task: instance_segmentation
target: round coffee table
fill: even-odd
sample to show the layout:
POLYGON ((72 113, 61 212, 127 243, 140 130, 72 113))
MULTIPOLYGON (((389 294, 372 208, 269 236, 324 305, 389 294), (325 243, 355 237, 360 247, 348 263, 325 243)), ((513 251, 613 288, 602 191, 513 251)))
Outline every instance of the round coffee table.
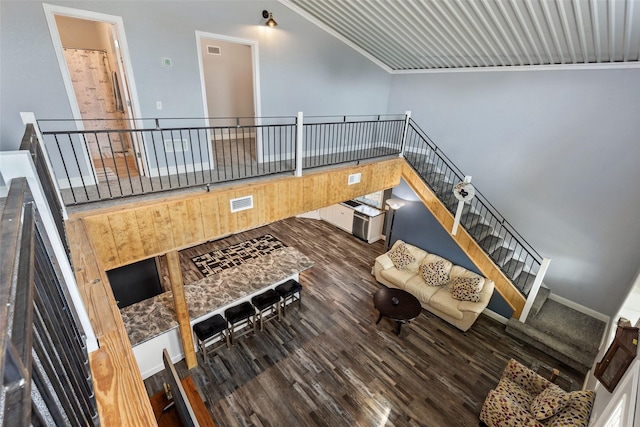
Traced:
POLYGON ((421 304, 415 296, 408 292, 401 289, 391 288, 381 288, 374 295, 374 307, 378 310, 380 314, 376 324, 380 322, 383 316, 389 318, 397 323, 396 335, 400 337, 401 325, 407 323, 419 316, 422 310, 421 304))

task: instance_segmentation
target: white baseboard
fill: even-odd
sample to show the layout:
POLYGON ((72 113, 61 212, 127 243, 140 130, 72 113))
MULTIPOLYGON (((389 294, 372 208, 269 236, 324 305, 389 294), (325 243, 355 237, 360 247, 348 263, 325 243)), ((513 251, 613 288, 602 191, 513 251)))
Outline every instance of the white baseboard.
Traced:
POLYGON ((80 177, 80 176, 67 179, 57 179, 58 187, 60 189, 77 188, 75 187, 91 186, 95 185, 95 181, 93 175, 87 175, 80 177))
POLYGON ((488 317, 501 323, 502 324, 506 324, 508 320, 507 318, 491 310, 485 308, 482 313, 488 317))
MULTIPOLYGON (((175 175, 183 173, 189 173, 205 171, 209 171, 209 163, 194 163, 196 164, 191 164, 175 166, 175 165, 167 167, 157 167, 149 169, 149 176, 153 178, 154 177, 164 176, 171 175, 175 175)), ((214 170, 213 165, 211 165, 211 170, 214 170)))
POLYGON ((557 295, 551 292, 548 297, 550 299, 554 301, 558 302, 571 308, 577 311, 588 315, 604 322, 609 323, 610 317, 606 315, 589 308, 557 295))

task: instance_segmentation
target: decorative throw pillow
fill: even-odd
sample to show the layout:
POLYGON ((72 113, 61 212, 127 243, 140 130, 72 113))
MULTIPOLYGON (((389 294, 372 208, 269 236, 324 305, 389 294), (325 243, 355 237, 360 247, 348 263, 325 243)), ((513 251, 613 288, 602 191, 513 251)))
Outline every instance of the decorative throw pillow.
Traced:
POLYGON ((564 391, 559 387, 552 384, 544 390, 537 396, 536 396, 531 404, 530 410, 533 416, 538 420, 544 420, 558 413, 563 410, 569 401, 569 394, 564 391))
POLYGON ((480 299, 480 282, 479 278, 456 277, 451 280, 452 289, 451 287, 452 298, 462 301, 478 302, 480 299))
POLYGON ((411 263, 415 261, 415 257, 410 253, 404 243, 400 243, 393 249, 387 254, 397 269, 403 269, 411 263))
POLYGON ((420 267, 420 271, 424 280, 428 286, 442 286, 446 284, 449 280, 449 278, 444 261, 438 261, 430 263, 422 264, 420 267))

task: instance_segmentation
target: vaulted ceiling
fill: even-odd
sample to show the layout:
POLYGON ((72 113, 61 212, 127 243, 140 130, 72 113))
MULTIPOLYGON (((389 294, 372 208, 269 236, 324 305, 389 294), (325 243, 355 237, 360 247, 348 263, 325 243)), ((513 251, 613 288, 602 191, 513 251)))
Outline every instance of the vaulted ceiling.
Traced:
POLYGON ((422 70, 497 67, 539 66, 567 64, 626 63, 640 65, 640 1, 636 0, 279 0, 285 5, 324 27, 390 71, 399 72, 422 70))

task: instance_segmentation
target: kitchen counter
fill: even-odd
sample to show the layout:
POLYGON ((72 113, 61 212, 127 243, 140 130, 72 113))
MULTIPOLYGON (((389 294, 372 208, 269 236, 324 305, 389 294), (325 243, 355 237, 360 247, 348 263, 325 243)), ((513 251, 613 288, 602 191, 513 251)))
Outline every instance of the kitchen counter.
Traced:
POLYGON ((382 215, 384 212, 376 208, 367 205, 361 204, 358 206, 349 206, 351 205, 345 203, 341 203, 342 205, 362 214, 373 218, 379 215, 382 215))

